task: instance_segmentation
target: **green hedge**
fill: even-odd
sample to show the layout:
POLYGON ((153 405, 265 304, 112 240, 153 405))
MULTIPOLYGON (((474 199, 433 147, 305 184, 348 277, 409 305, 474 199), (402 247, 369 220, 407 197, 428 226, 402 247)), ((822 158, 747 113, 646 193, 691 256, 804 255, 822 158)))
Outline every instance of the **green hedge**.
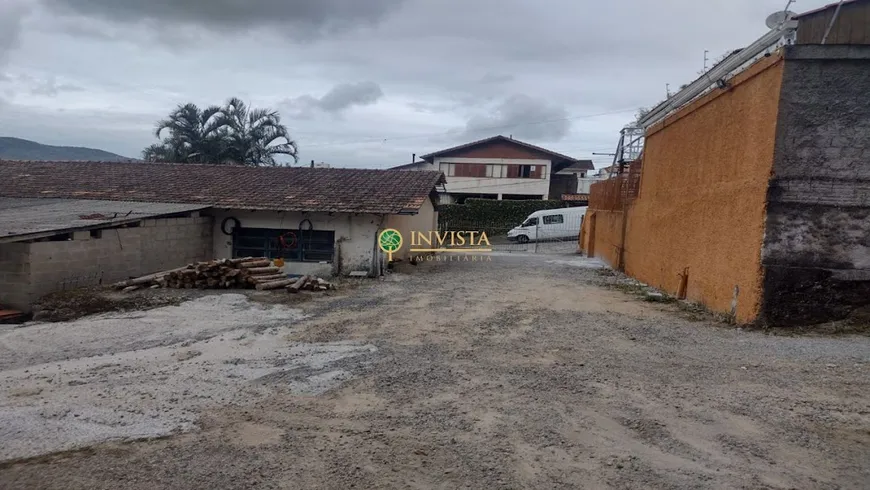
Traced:
POLYGON ((563 202, 556 200, 502 200, 480 199, 467 199, 465 204, 454 204, 440 205, 438 208, 439 230, 480 230, 489 232, 502 232, 521 224, 526 217, 536 211, 566 207, 563 202))

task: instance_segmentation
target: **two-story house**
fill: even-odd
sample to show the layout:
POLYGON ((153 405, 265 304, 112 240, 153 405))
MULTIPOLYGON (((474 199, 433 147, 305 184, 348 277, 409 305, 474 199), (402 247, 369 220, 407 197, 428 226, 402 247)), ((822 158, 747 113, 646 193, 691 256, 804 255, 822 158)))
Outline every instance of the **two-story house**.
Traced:
POLYGON ((587 167, 591 171, 593 166, 591 161, 576 159, 508 137, 500 135, 421 156, 422 161, 400 166, 394 169, 413 170, 441 170, 448 180, 440 194, 442 203, 461 203, 468 197, 504 200, 527 200, 557 198, 564 192, 555 174, 565 168, 575 166, 587 167))

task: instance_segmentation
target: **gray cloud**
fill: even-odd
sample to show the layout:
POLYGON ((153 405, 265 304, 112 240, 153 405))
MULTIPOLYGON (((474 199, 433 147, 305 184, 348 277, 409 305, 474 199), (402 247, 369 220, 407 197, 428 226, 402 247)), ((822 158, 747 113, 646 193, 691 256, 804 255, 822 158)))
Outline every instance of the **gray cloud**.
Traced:
POLYGON ((480 137, 501 132, 509 132, 519 139, 524 139, 549 142, 559 141, 569 134, 571 124, 568 111, 564 107, 552 104, 545 100, 525 95, 515 95, 506 99, 495 107, 490 114, 473 116, 467 123, 465 134, 469 137, 480 137))
POLYGON ((54 97, 63 92, 81 92, 85 90, 83 87, 69 83, 59 83, 54 75, 43 78, 36 77, 26 74, 11 75, 0 73, 0 83, 6 84, 9 94, 11 95, 17 92, 26 92, 32 95, 54 97))
POLYGON ((281 32, 291 37, 302 39, 320 32, 332 32, 364 24, 374 24, 399 7, 404 0, 176 0, 41 0, 43 5, 64 13, 70 13, 128 23, 151 22, 156 26, 187 24, 212 29, 238 31, 265 26, 280 28, 281 32))
POLYGON ((336 115, 354 106, 362 106, 375 104, 384 94, 380 86, 374 82, 369 81, 354 83, 345 83, 337 85, 324 95, 318 98, 310 95, 306 95, 285 101, 281 104, 289 108, 297 117, 308 118, 313 117, 313 112, 317 110, 336 115))
POLYGON ((480 79, 480 83, 484 85, 497 85, 510 83, 516 79, 515 75, 505 74, 499 74, 488 72, 480 79))
POLYGON ((4 0, 0 5, 0 69, 7 63, 9 53, 18 46, 22 28, 22 20, 29 10, 24 3, 16 0, 4 0))
POLYGON ((60 92, 79 92, 84 91, 84 88, 73 84, 63 83, 58 83, 55 77, 52 76, 46 79, 34 79, 30 77, 27 77, 32 84, 30 90, 32 94, 53 97, 57 96, 60 92))
POLYGON ((384 95, 380 86, 374 82, 360 82, 353 84, 340 84, 336 86, 321 98, 320 97, 318 106, 323 110, 329 112, 337 112, 354 105, 368 105, 373 104, 384 95))
MULTIPOLYGON (((666 82, 673 89, 696 78, 706 49, 713 55, 751 43, 765 32, 765 16, 784 7, 784 0, 733 0, 714 2, 684 0, 597 2, 590 0, 436 0, 0 0, 0 31, 8 53, 9 39, 21 40, 2 73, 25 73, 83 85, 89 90, 56 97, 34 96, 30 85, 14 80, 0 83, 0 95, 9 101, 0 116, 16 111, 20 117, 0 121, 0 132, 15 131, 20 138, 41 139, 58 125, 58 111, 65 109, 64 142, 103 147, 118 154, 135 155, 153 141, 152 125, 180 101, 208 105, 238 94, 256 106, 278 108, 301 147, 303 161, 314 159, 342 166, 383 166, 408 162, 412 156, 499 133, 532 140, 556 151, 581 157, 614 148, 620 127, 630 121, 637 107, 653 105, 664 96, 666 82), (361 90, 331 88, 336 80, 375 80, 387 99, 361 90), (10 1, 33 6, 27 15, 8 16, 10 1), (134 123, 118 113, 138 113, 147 124, 134 123), (106 141, 93 140, 109 131, 114 131, 106 141), (631 25, 631 29, 614 29, 615 25, 631 25), (304 96, 286 101, 287 94, 304 96)), ((811 10, 832 0, 800 0, 798 10, 811 10)))

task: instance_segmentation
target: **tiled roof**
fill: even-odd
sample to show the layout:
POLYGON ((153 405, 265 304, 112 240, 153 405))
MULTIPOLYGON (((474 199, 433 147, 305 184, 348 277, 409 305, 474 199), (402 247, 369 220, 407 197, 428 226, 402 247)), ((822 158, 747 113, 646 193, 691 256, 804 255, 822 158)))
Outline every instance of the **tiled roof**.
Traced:
POLYGON ((434 171, 411 172, 387 170, 287 167, 249 167, 226 165, 130 163, 6 161, 0 160, 0 197, 34 197, 199 204, 225 208, 263 210, 346 212, 389 214, 418 210, 438 184, 444 182, 444 174, 434 171))
POLYGON ((562 168, 561 170, 594 170, 594 165, 592 160, 577 160, 577 161, 567 166, 562 168))
POLYGON ((429 162, 423 161, 419 161, 411 163, 396 166, 388 168, 391 170, 416 170, 420 166, 429 164, 429 162))
MULTIPOLYGON (((424 160, 430 161, 434 158, 458 151, 481 145, 483 145, 498 141, 501 141, 517 145, 549 156, 556 159, 571 162, 585 162, 582 160, 578 160, 568 156, 537 146, 501 135, 496 136, 483 139, 424 155, 420 157, 424 160)), ((592 169, 591 161, 589 161, 589 169, 592 169)))

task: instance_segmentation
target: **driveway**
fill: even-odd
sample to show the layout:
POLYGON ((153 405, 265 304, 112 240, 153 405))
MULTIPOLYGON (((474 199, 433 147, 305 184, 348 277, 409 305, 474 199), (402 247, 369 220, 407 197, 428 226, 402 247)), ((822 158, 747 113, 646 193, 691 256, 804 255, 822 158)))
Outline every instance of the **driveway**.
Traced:
POLYGON ((112 352, 104 352, 90 327, 73 322, 1 332, 0 347, 5 345, 0 410, 7 415, 4 439, 16 434, 16 454, 7 454, 0 468, 1 488, 289 488, 868 488, 870 480, 870 337, 782 337, 687 318, 671 306, 641 301, 601 286, 602 276, 588 261, 572 256, 497 254, 488 261, 427 263, 338 297, 317 299, 295 308, 250 306, 238 296, 213 300, 212 311, 249 312, 215 327, 196 325, 161 308, 151 325, 171 324, 142 343, 115 339, 112 352), (106 413, 127 410, 138 424, 149 417, 158 422, 123 432, 124 423, 106 413), (80 412, 89 416, 84 432, 103 430, 94 440, 64 426, 80 412), (27 376, 48 371, 58 378, 57 384, 27 376), (89 448, 15 460, 84 444, 89 448), (137 436, 158 438, 135 442, 98 442, 137 436), (51 349, 39 348, 37 339, 52 335, 51 349), (106 376, 89 370, 108 364, 106 376), (74 332, 90 332, 79 345, 74 332), (127 365, 143 375, 131 378, 127 365), (75 436, 82 444, 62 445, 75 436), (27 439, 50 442, 28 445, 27 439))

